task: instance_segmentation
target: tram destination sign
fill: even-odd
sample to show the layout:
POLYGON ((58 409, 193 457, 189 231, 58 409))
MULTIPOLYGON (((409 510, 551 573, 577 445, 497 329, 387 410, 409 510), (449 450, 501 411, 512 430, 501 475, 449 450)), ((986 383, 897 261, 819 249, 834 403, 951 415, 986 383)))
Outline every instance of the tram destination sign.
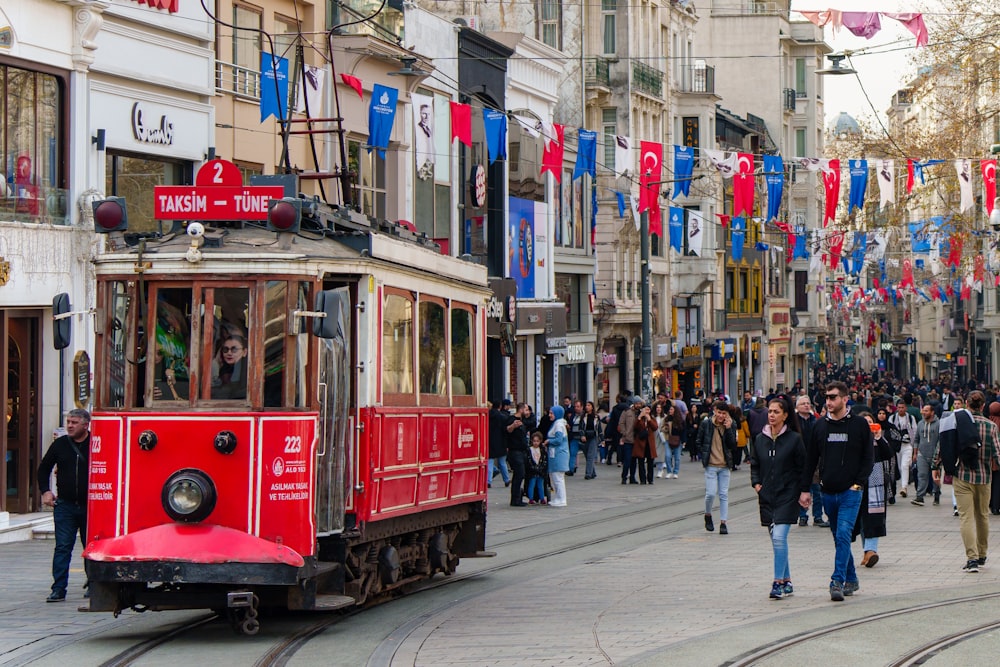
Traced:
POLYGON ((234 220, 267 220, 268 202, 272 199, 279 199, 285 196, 283 186, 244 186, 242 175, 234 163, 216 158, 205 163, 198 171, 195 185, 154 186, 154 220, 207 220, 211 221, 234 220))

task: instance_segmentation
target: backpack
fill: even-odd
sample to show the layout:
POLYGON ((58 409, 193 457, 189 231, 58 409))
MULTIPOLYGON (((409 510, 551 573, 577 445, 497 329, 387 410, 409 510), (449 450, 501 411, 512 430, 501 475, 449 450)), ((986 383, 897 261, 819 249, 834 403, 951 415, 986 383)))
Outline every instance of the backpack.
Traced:
POLYGON ((977 465, 982 444, 979 439, 979 429, 970 413, 965 409, 943 414, 940 423, 939 448, 941 460, 946 473, 950 475, 956 475, 960 463, 967 468, 971 468, 977 465))

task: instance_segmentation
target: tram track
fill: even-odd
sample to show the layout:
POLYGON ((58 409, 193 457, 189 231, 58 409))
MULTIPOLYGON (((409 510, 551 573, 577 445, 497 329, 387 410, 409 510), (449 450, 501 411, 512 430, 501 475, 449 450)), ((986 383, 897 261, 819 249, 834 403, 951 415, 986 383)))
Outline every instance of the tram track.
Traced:
MULTIPOLYGON (((942 608, 1000 598, 1000 592, 991 592, 914 605, 860 617, 828 625, 798 634, 757 648, 730 661, 722 663, 723 667, 748 667, 762 663, 794 648, 800 648, 811 642, 829 637, 836 633, 866 624, 942 608)), ((1000 620, 951 633, 910 651, 889 663, 890 667, 908 667, 921 664, 934 655, 961 642, 1000 627, 1000 620)))
MULTIPOLYGON (((645 504, 636 509, 597 517, 562 526, 561 533, 570 534, 581 531, 586 535, 596 527, 650 514, 657 518, 626 529, 579 539, 508 562, 487 566, 474 572, 461 573, 416 584, 403 592, 407 596, 426 593, 461 582, 479 579, 522 565, 527 558, 533 561, 554 557, 583 548, 595 546, 662 527, 701 517, 703 513, 701 509, 672 517, 662 517, 663 510, 704 499, 703 493, 699 493, 645 504)), ((364 611, 374 605, 369 604, 356 609, 328 612, 326 616, 276 641, 253 661, 254 667, 282 667, 308 643, 329 628, 364 611)), ((128 667, 148 656, 161 647, 219 618, 217 614, 209 614, 178 626, 127 649, 101 663, 99 667, 128 667)), ((455 605, 455 599, 428 611, 406 623, 388 639, 379 644, 368 665, 389 665, 392 657, 410 634, 423 623, 455 605)), ((511 539, 491 541, 490 547, 502 548, 539 539, 539 534, 519 535, 511 539)), ((730 508, 757 501, 755 496, 746 499, 730 500, 730 508)), ((469 599, 482 594, 474 593, 469 599)))

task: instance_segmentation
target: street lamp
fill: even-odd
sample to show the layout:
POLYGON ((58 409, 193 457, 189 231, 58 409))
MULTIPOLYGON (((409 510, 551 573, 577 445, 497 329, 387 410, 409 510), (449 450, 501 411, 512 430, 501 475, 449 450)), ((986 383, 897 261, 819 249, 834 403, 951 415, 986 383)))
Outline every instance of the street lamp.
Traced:
POLYGON ((832 63, 829 68, 816 70, 814 73, 824 75, 842 75, 857 74, 856 70, 849 66, 842 66, 841 63, 843 60, 847 59, 849 54, 830 54, 826 56, 832 63))

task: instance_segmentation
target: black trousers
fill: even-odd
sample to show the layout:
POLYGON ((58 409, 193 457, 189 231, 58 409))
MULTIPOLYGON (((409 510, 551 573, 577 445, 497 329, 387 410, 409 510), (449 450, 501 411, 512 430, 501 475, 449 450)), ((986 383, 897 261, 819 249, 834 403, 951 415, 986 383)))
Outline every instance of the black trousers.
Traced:
POLYGON ((524 487, 526 464, 526 452, 522 450, 508 450, 507 459, 512 471, 511 486, 511 504, 517 504, 522 502, 522 495, 524 491, 524 487))

